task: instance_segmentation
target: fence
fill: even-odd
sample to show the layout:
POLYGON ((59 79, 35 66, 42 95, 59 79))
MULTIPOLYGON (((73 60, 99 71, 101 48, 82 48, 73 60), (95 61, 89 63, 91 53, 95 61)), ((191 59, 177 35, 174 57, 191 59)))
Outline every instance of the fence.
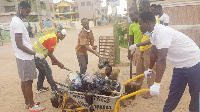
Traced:
POLYGON ((199 47, 200 45, 200 12, 199 14, 200 6, 200 1, 193 1, 191 2, 184 2, 168 4, 161 4, 163 7, 164 12, 170 17, 170 21, 169 25, 174 28, 185 34, 195 41, 195 42, 199 47))

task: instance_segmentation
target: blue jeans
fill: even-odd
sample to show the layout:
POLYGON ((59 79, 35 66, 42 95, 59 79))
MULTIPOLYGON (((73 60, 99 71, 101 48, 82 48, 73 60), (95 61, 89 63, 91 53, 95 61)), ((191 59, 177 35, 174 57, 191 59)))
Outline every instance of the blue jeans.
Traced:
POLYGON ((52 71, 46 60, 44 59, 35 58, 35 60, 36 68, 37 68, 39 72, 37 86, 37 90, 41 89, 43 87, 43 83, 46 75, 47 80, 50 85, 52 90, 56 90, 57 88, 57 87, 54 80, 53 81, 52 71))
POLYGON ((170 91, 168 95, 168 99, 166 100, 165 105, 163 109, 163 112, 171 112, 175 109, 179 102, 183 94, 187 84, 188 84, 189 88, 189 92, 191 97, 191 99, 189 107, 189 111, 192 112, 199 112, 199 101, 200 83, 200 63, 198 63, 198 64, 192 67, 188 68, 174 68, 173 70, 173 74, 170 86, 170 91))

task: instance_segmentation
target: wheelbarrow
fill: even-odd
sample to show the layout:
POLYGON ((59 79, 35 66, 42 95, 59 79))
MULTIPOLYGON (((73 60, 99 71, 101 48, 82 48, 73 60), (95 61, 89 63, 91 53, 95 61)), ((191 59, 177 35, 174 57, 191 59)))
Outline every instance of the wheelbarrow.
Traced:
MULTIPOLYGON (((141 74, 127 81, 120 85, 121 87, 121 89, 118 96, 112 96, 98 95, 94 95, 93 100, 93 104, 92 104, 95 110, 99 110, 110 111, 119 112, 120 110, 120 101, 128 98, 141 93, 145 92, 149 92, 149 89, 145 89, 139 90, 137 91, 124 96, 122 96, 123 86, 124 86, 134 80, 144 76, 144 74, 141 74)), ((63 111, 61 112, 65 112, 80 111, 85 109, 89 109, 89 105, 86 103, 85 98, 85 94, 83 92, 71 91, 68 89, 64 90, 66 91, 62 91, 62 101, 60 101, 60 106, 59 104, 58 108, 63 111), (80 105, 82 107, 71 109, 66 109, 66 107, 65 106, 67 97, 71 97, 74 101, 80 105)), ((58 83, 57 83, 58 84, 61 86, 66 86, 58 83)))

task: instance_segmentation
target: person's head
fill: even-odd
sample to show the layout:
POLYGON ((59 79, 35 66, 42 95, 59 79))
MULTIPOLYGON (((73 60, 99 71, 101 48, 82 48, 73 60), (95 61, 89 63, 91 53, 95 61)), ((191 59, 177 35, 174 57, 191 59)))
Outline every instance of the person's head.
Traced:
POLYGON ((163 11, 162 13, 162 6, 159 4, 155 6, 155 11, 156 15, 162 15, 163 11))
POLYGON ((67 31, 65 29, 61 29, 59 30, 58 30, 56 34, 58 39, 61 40, 63 40, 65 38, 67 31))
POLYGON ((83 18, 82 20, 81 18, 81 24, 83 27, 84 28, 87 30, 89 30, 89 20, 87 18, 83 18))
POLYGON ((29 16, 29 14, 31 11, 31 7, 29 3, 25 1, 21 1, 19 4, 19 8, 18 13, 20 18, 27 18, 25 17, 29 16))
POLYGON ((112 71, 112 67, 113 66, 107 65, 105 71, 106 76, 110 76, 112 71))
POLYGON ((129 9, 129 16, 132 22, 138 22, 139 14, 139 13, 136 6, 134 7, 135 6, 131 6, 129 9))
POLYGON ((156 23, 155 16, 151 11, 146 11, 142 13, 141 13, 139 17, 139 19, 140 29, 143 34, 147 32, 152 32, 156 23))
POLYGON ((151 11, 156 15, 155 7, 158 6, 156 4, 152 4, 150 7, 151 11))
POLYGON ((141 1, 139 5, 139 9, 140 13, 147 11, 150 11, 150 2, 148 1, 141 1))

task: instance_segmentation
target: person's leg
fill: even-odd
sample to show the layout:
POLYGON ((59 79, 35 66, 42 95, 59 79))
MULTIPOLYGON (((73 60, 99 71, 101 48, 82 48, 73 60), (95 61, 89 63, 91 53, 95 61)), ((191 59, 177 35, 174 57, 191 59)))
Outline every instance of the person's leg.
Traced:
POLYGON ((28 105, 29 105, 28 99, 25 93, 25 84, 22 80, 21 82, 21 89, 25 100, 25 104, 28 105))
MULTIPOLYGON (((144 67, 145 69, 144 72, 146 69, 147 71, 150 65, 150 55, 151 49, 149 48, 148 50, 144 51, 144 67)), ((147 80, 148 87, 149 89, 151 85, 152 86, 154 84, 155 78, 155 68, 154 66, 153 71, 151 77, 148 77, 147 80)))
POLYGON ((87 61, 85 57, 85 55, 77 55, 77 57, 79 64, 80 69, 80 73, 83 74, 86 72, 87 68, 87 61))
POLYGON ((187 76, 188 83, 190 96, 191 96, 191 99, 189 107, 189 111, 192 112, 199 112, 199 104, 200 106, 199 102, 200 86, 200 63, 190 68, 188 68, 189 70, 189 74, 187 76))
MULTIPOLYGON (((145 69, 144 66, 144 60, 143 53, 145 52, 141 51, 139 57, 136 67, 136 75, 138 75, 143 74, 145 69)), ((140 89, 143 83, 144 77, 141 77, 135 80, 133 85, 138 86, 136 87, 140 89)))
POLYGON ((174 68, 173 73, 173 74, 170 86, 170 91, 168 95, 168 98, 165 103, 163 110, 163 112, 171 112, 175 109, 179 102, 183 94, 187 84, 187 79, 185 75, 186 74, 185 72, 185 68, 181 68, 181 69, 174 68))
POLYGON ((30 107, 33 107, 34 106, 33 95, 32 86, 33 80, 28 80, 30 81, 25 81, 24 84, 24 88, 25 86, 24 91, 25 95, 28 101, 30 107))
POLYGON ((45 73, 43 64, 41 63, 39 58, 35 58, 35 60, 36 68, 37 68, 39 72, 38 76, 37 89, 38 90, 39 90, 43 87, 43 83, 45 79, 45 73))
POLYGON ((52 91, 57 90, 57 84, 56 86, 55 82, 53 78, 52 71, 50 67, 45 59, 43 59, 42 62, 45 66, 45 69, 46 73, 45 73, 47 80, 51 87, 52 91))

